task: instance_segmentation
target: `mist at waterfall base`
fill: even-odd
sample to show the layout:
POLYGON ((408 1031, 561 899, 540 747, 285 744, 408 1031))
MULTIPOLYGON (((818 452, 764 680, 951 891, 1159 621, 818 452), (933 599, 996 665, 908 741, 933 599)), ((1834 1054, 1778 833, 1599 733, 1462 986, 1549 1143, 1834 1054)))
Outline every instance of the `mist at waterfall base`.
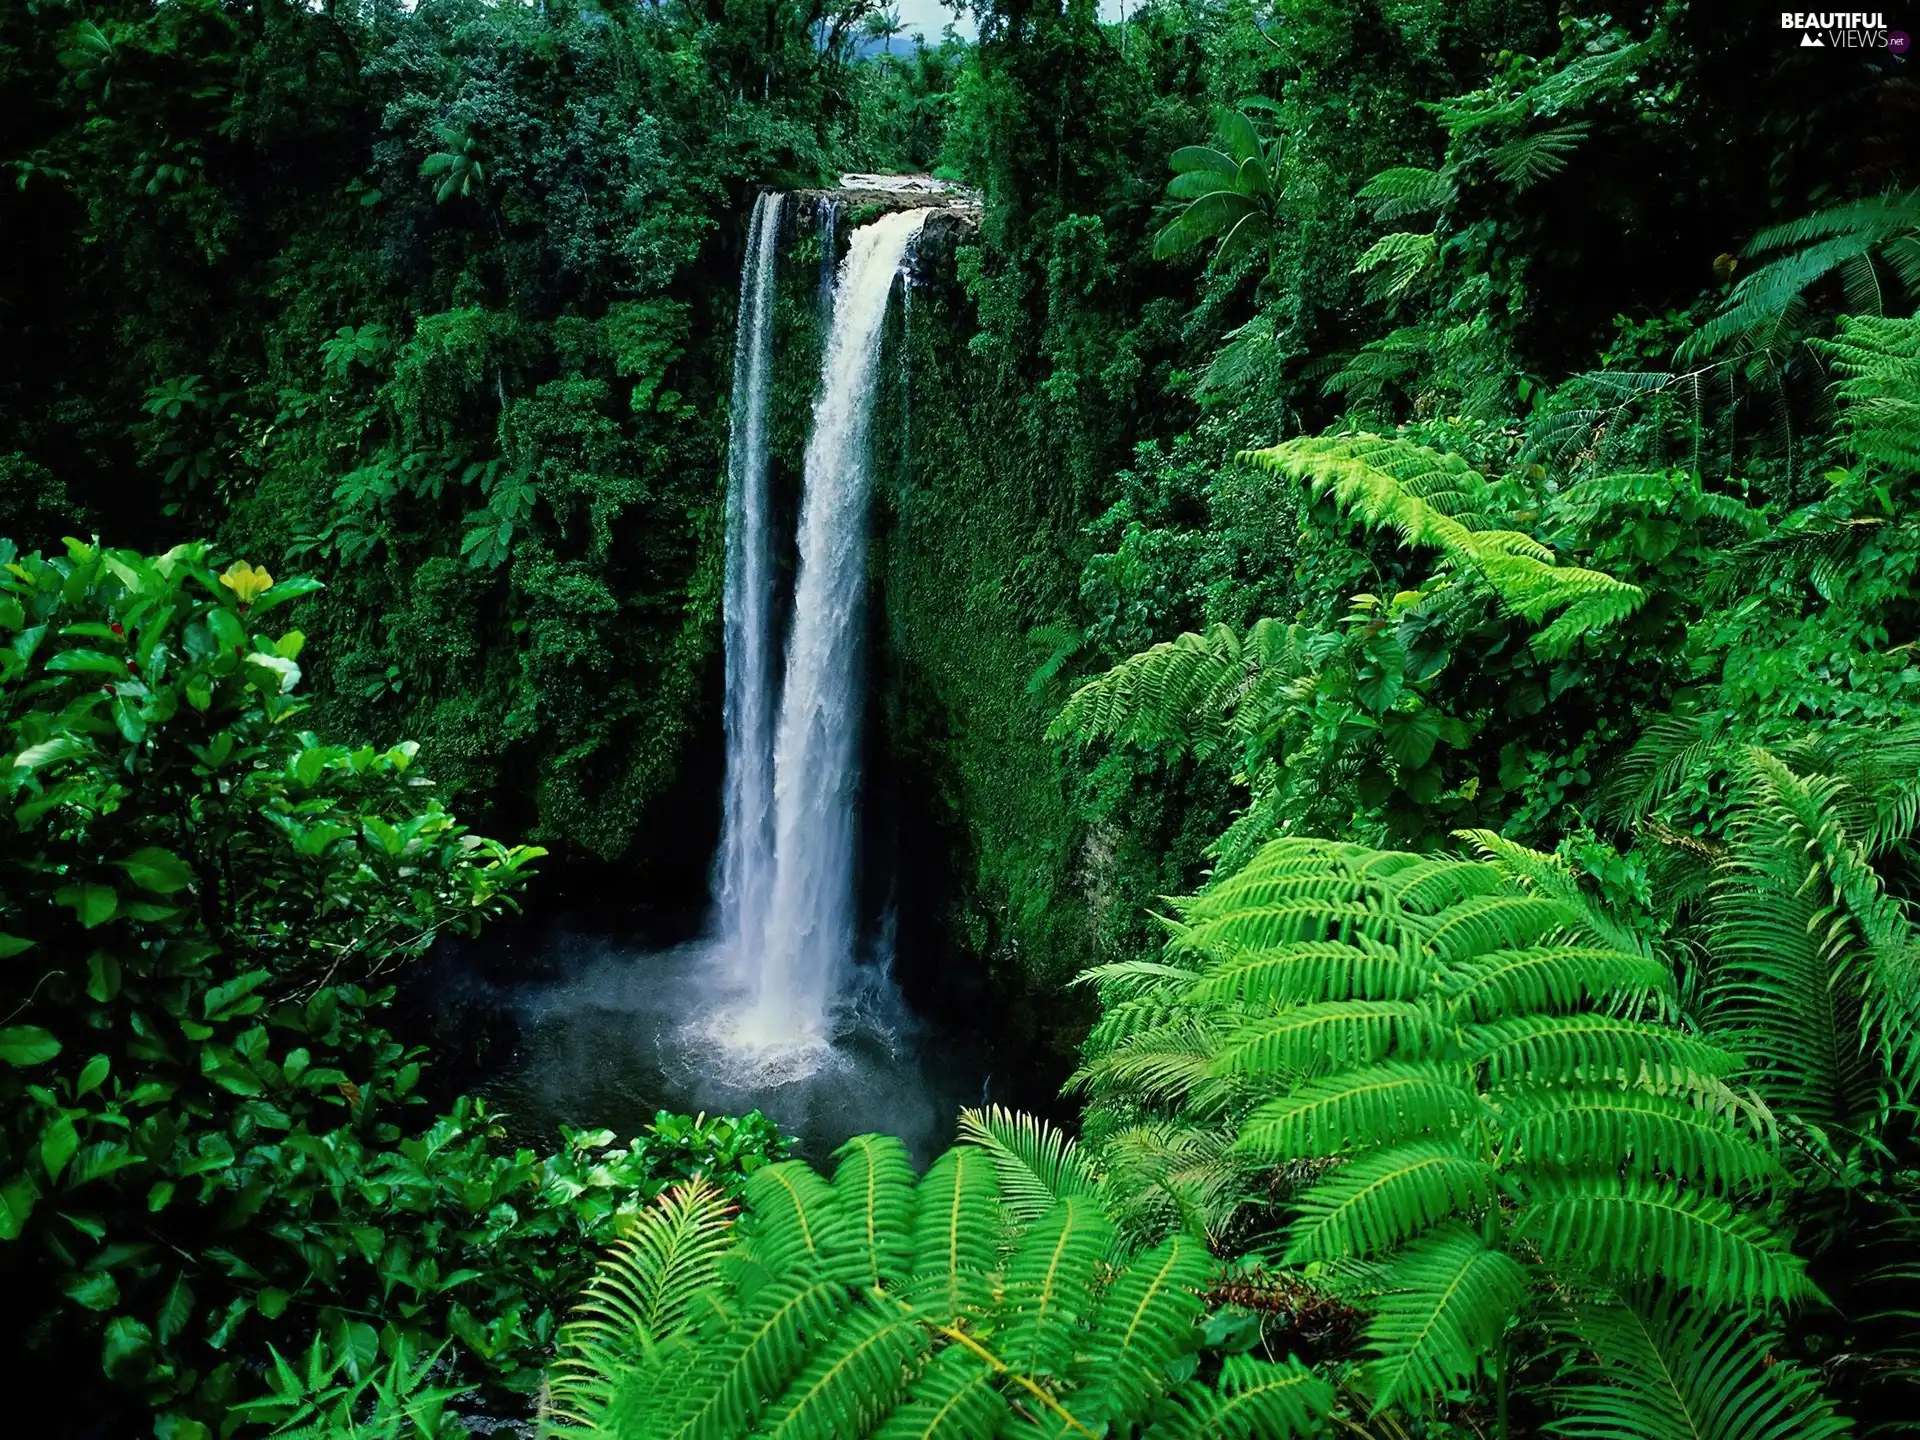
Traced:
POLYGON ((927 210, 889 212, 852 233, 832 291, 831 317, 805 454, 792 615, 777 680, 767 409, 776 360, 773 320, 784 196, 761 195, 748 225, 736 339, 728 469, 723 614, 725 776, 711 920, 702 938, 653 949, 561 927, 547 934, 539 959, 551 978, 464 996, 464 1001, 514 1016, 513 1064, 485 1088, 526 1130, 565 1125, 632 1133, 659 1108, 718 1112, 763 1109, 818 1158, 850 1135, 878 1129, 901 1135, 923 1160, 950 1139, 956 1107, 983 1099, 977 1067, 914 1020, 892 980, 893 924, 860 920, 859 821, 870 431, 890 301, 927 210))
POLYGON ((752 997, 729 981, 724 947, 709 937, 654 950, 646 937, 610 933, 608 916, 567 917, 476 943, 436 970, 434 1009, 459 1021, 444 1043, 485 1076, 480 1088, 517 1143, 550 1149, 559 1128, 612 1130, 623 1141, 637 1135, 659 1110, 714 1114, 762 1110, 799 1141, 799 1154, 819 1162, 850 1135, 876 1131, 899 1134, 923 1165, 952 1141, 958 1108, 980 1102, 988 1080, 975 1047, 923 1024, 901 1001, 877 936, 862 956, 832 1013, 829 1039, 802 1064, 769 1065, 714 1040, 713 1025, 752 997))

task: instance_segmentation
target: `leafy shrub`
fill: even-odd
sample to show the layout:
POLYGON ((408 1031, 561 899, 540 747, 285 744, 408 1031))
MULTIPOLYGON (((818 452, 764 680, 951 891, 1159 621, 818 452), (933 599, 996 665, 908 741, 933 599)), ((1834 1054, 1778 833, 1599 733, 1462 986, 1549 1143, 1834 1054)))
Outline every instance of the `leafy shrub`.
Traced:
POLYGON ((610 1134, 572 1136, 557 1155, 499 1154, 485 1105, 465 1099, 419 1134, 408 1123, 425 1059, 379 1027, 384 975, 446 933, 469 931, 512 905, 538 851, 468 834, 411 769, 412 748, 334 747, 298 729, 301 633, 267 628, 276 608, 316 588, 238 563, 216 575, 201 545, 153 558, 71 542, 64 557, 5 555, 0 588, 0 744, 10 801, 0 851, 7 1024, 0 1031, 0 1271, 34 1348, 93 1346, 108 1378, 190 1434, 239 1393, 239 1367, 267 1341, 322 1329, 360 1374, 378 1351, 423 1353, 451 1334, 461 1370, 511 1386, 531 1388, 561 1308, 586 1275, 585 1255, 667 1182, 693 1167, 736 1177, 784 1148, 770 1123, 661 1119, 629 1150, 610 1149, 610 1134))

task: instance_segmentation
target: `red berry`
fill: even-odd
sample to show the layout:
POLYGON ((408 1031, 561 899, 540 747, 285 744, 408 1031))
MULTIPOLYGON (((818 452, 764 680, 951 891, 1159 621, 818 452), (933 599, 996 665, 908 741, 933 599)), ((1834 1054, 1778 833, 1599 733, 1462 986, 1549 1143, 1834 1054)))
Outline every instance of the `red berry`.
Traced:
POLYGON ((138 675, 138 668, 134 661, 130 659, 126 663, 126 668, 129 675, 138 675))
POLYGON ((122 624, 118 622, 114 622, 110 624, 110 631, 115 637, 124 636, 124 628, 122 624))

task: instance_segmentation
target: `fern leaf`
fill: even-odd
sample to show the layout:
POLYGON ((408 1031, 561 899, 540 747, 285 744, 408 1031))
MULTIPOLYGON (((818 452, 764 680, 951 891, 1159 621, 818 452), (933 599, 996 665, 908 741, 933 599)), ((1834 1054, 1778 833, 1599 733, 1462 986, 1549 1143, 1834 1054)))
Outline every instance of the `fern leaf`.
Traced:
POLYGON ((1291 1440, 1319 1435, 1334 1403, 1334 1387, 1296 1360, 1276 1363, 1233 1355, 1225 1360, 1218 1390, 1192 1385, 1182 1387, 1175 1410, 1148 1431, 1148 1440, 1291 1440))
POLYGON ((1419 1051, 1434 1028, 1434 1013, 1425 1006, 1399 1001, 1344 1001, 1296 1006, 1275 1016, 1254 1020, 1225 1039, 1213 1064, 1213 1074, 1225 1076, 1304 1076, 1347 1064, 1366 1064, 1380 1059, 1392 1050, 1419 1051))
POLYGON ((1563 1325, 1571 1351, 1569 1373, 1550 1392, 1561 1415, 1547 1430, 1568 1440, 1826 1440, 1851 1430, 1821 1392, 1816 1377, 1802 1366, 1775 1353, 1773 1334, 1753 1332, 1751 1316, 1708 1316, 1666 1297, 1653 1298, 1630 1292, 1613 1303, 1594 1301, 1571 1308, 1563 1325))
POLYGON ((1293 1160, 1336 1156, 1356 1144, 1391 1144, 1425 1134, 1452 1133, 1480 1108, 1479 1096, 1464 1086, 1461 1069, 1432 1064, 1384 1063, 1309 1082, 1288 1095, 1260 1105, 1244 1120, 1234 1151, 1278 1163, 1293 1160))
POLYGON ((839 1164, 833 1179, 834 1193, 842 1208, 854 1242, 847 1255, 852 1264, 848 1280, 867 1285, 881 1285, 895 1281, 910 1272, 916 1177, 904 1144, 895 1137, 870 1134, 852 1137, 834 1152, 839 1164))
POLYGON ((996 1373, 966 1349, 955 1344, 943 1350, 911 1383, 907 1402, 895 1409, 875 1434, 875 1440, 971 1440, 1000 1433, 1002 1424, 1012 1415, 996 1384, 996 1373))
POLYGON ((1204 1247, 1192 1240, 1177 1237, 1136 1258, 1106 1291, 1082 1361, 1085 1377, 1073 1400, 1075 1414, 1092 1429, 1102 1421, 1145 1412, 1149 1401, 1164 1386, 1166 1374, 1176 1358, 1191 1351, 1200 1339, 1195 1323, 1204 1307, 1203 1290, 1214 1264, 1204 1247))
POLYGON ((1093 1195, 1098 1180, 1084 1162, 1074 1141, 1046 1121, 994 1105, 981 1109, 962 1108, 959 1119, 960 1139, 984 1149, 992 1159, 999 1181, 1002 1201, 1017 1224, 1031 1223, 1067 1196, 1093 1195))
POLYGON ((1290 1264, 1355 1256, 1363 1258, 1385 1253, 1451 1216, 1472 1214, 1489 1203, 1494 1192, 1491 1168, 1458 1145, 1435 1141, 1416 1141, 1368 1153, 1331 1172, 1298 1198, 1298 1216, 1290 1233, 1286 1254, 1290 1264))
POLYGON ((1029 1376, 1067 1374, 1076 1348, 1078 1323, 1090 1307, 1096 1271, 1113 1243, 1114 1227, 1092 1200, 1083 1196, 1068 1196, 1029 1228, 1006 1265, 1003 1301, 1007 1314, 1000 1345, 1001 1357, 1011 1366, 1029 1376))
POLYGON ((1495 1085, 1519 1080, 1568 1082, 1621 1079, 1637 1083, 1644 1078, 1659 1084, 1683 1084, 1693 1076, 1719 1077, 1728 1073, 1739 1063, 1736 1055, 1662 1025, 1601 1014, 1586 1013, 1567 1016, 1524 1016, 1483 1025, 1473 1035, 1473 1046, 1495 1085))
POLYGON ((1367 1378, 1377 1406, 1413 1403, 1422 1408, 1439 1404, 1451 1390, 1480 1373, 1522 1301, 1529 1281, 1523 1268, 1504 1252, 1489 1248, 1477 1233, 1463 1225, 1450 1224, 1408 1246, 1385 1271, 1384 1290, 1366 1334, 1376 1357, 1367 1365, 1367 1378))
POLYGON ((1549 1261, 1614 1282, 1663 1281, 1689 1289, 1712 1306, 1774 1304, 1819 1298, 1802 1265, 1773 1232, 1719 1198, 1646 1181, 1621 1181, 1610 1177, 1541 1184, 1516 1216, 1515 1233, 1536 1243, 1549 1261))
POLYGON ((1770 1151, 1729 1126, 1722 1113, 1663 1094, 1637 1090, 1598 1089, 1521 1093, 1501 1099, 1514 1145, 1533 1164, 1548 1172, 1561 1167, 1599 1164, 1613 1170, 1623 1164, 1650 1178, 1659 1174, 1699 1177, 1723 1190, 1755 1186, 1778 1177, 1780 1166, 1770 1151))
POLYGON ((758 1427, 781 1440, 805 1440, 817 1436, 861 1436, 867 1434, 905 1390, 910 1375, 929 1345, 926 1333, 912 1318, 862 1308, 836 1330, 758 1427))
POLYGON ((943 1322, 978 1306, 997 1263, 1002 1227, 999 1186, 991 1156, 976 1147, 953 1147, 933 1163, 920 1183, 913 1243, 913 1302, 933 1320, 943 1322))
POLYGON ((1450 978, 1446 993, 1451 1014, 1463 1020, 1491 1020, 1523 1012, 1561 1011, 1628 998, 1646 999, 1669 992, 1672 980, 1664 965, 1647 957, 1606 949, 1561 945, 1486 952, 1460 966, 1450 978))

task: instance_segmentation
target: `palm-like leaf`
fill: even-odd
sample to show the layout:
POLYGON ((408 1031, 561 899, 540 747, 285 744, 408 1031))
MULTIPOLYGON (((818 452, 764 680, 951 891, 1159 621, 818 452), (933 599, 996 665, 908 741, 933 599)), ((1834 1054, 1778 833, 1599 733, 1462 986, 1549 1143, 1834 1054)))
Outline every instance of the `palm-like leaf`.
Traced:
MULTIPOLYGON (((1190 1065, 1210 1050, 1210 1087, 1168 1086, 1118 1067, 1102 1072, 1089 1121, 1108 1196, 1136 1226, 1153 1222, 1216 1236, 1236 1223, 1220 1206, 1238 1197, 1243 1224, 1258 1224, 1261 1192, 1286 1194, 1293 1214, 1283 1258, 1352 1273, 1352 1295, 1370 1307, 1368 1377, 1377 1402, 1420 1411, 1488 1373, 1509 1324, 1532 1324, 1542 1298, 1656 1282, 1704 1313, 1756 1314, 1812 1295, 1802 1268, 1764 1217, 1779 1169, 1765 1113, 1727 1087, 1737 1056, 1663 1020, 1673 1007, 1672 979, 1643 943, 1596 909, 1552 858, 1479 834, 1480 862, 1381 852, 1347 842, 1275 840, 1198 896, 1178 901, 1167 966, 1118 992, 1087 1072, 1126 1056, 1132 1042, 1182 1027, 1190 1065), (1191 1171, 1211 1184, 1177 1183, 1183 1146, 1204 1159, 1191 1171), (1128 1016, 1152 1019, 1129 1035, 1128 1016)), ((1436 475, 1421 483, 1451 504, 1471 482, 1436 475)))
POLYGON ((1561 1325, 1569 1350, 1569 1375, 1551 1393, 1561 1415, 1549 1430, 1570 1440, 1822 1440, 1848 1433, 1849 1427, 1821 1393, 1817 1378, 1801 1366, 1772 1353, 1770 1334, 1756 1334, 1745 1317, 1705 1315, 1667 1298, 1629 1291, 1613 1302, 1595 1301, 1573 1307, 1561 1325))

